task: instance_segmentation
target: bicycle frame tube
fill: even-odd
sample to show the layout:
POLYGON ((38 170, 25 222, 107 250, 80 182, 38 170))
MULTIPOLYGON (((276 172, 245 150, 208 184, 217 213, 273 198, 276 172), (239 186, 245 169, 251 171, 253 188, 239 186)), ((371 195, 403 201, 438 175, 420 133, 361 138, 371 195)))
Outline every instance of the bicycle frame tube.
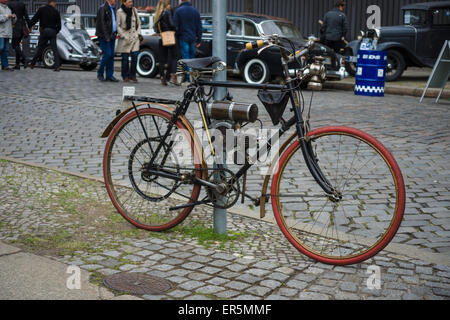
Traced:
MULTIPOLYGON (((252 89, 273 90, 285 90, 289 91, 291 103, 295 115, 279 130, 278 137, 281 137, 291 126, 295 124, 305 162, 312 175, 315 180, 326 193, 330 195, 333 194, 333 189, 330 187, 331 185, 321 170, 312 151, 312 149, 305 140, 305 131, 303 127, 303 118, 300 108, 296 106, 294 94, 295 89, 291 80, 285 85, 263 84, 253 84, 236 82, 218 81, 197 80, 196 85, 201 86, 236 88, 252 89)), ((236 178, 239 178, 254 165, 250 163, 246 163, 236 174, 236 178)), ((268 141, 265 147, 267 151, 266 154, 270 151, 273 137, 271 137, 268 141)))

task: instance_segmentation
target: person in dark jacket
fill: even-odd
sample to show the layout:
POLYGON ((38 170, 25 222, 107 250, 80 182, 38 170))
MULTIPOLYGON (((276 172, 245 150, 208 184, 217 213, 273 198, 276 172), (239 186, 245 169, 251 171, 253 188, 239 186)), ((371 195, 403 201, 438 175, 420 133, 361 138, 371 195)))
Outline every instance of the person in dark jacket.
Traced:
POLYGON ((179 40, 180 49, 181 53, 183 59, 190 59, 195 58, 195 53, 196 47, 199 47, 202 39, 202 26, 199 11, 192 6, 189 0, 181 0, 179 7, 175 11, 173 21, 177 31, 176 33, 179 40))
POLYGON ((348 20, 344 12, 345 5, 345 1, 336 1, 335 8, 325 14, 322 30, 325 37, 324 43, 332 49, 338 54, 343 47, 344 49, 344 41, 349 29, 348 20))
POLYGON ((61 29, 61 17, 59 12, 56 8, 56 0, 48 0, 48 5, 40 7, 36 13, 33 17, 30 23, 30 28, 39 21, 40 34, 36 53, 31 61, 30 66, 33 70, 36 62, 40 59, 45 48, 49 41, 53 52, 55 61, 55 67, 54 71, 60 71, 60 60, 57 48, 56 38, 61 29))
POLYGON ((117 33, 116 12, 116 0, 107 0, 104 4, 99 7, 96 20, 96 35, 99 40, 100 47, 103 53, 97 75, 98 80, 105 81, 118 82, 119 80, 114 77, 114 65, 115 45, 117 33), (106 72, 106 78, 104 75, 106 72))
MULTIPOLYGON (((159 42, 160 64, 160 77, 162 85, 167 86, 167 79, 171 83, 177 85, 176 73, 177 49, 176 45, 172 46, 162 46, 162 41, 160 38, 159 42)), ((177 31, 173 23, 172 14, 170 3, 170 0, 160 0, 157 6, 155 16, 155 28, 158 33, 169 31, 177 31)))
POLYGON ((26 6, 23 1, 19 0, 14 0, 16 1, 9 2, 8 5, 13 13, 16 14, 17 20, 14 25, 13 28, 12 47, 15 51, 16 55, 16 63, 14 69, 20 70, 20 63, 22 63, 26 69, 27 63, 26 58, 20 46, 21 41, 25 36, 24 29, 29 34, 31 26, 31 22, 28 15, 26 6))

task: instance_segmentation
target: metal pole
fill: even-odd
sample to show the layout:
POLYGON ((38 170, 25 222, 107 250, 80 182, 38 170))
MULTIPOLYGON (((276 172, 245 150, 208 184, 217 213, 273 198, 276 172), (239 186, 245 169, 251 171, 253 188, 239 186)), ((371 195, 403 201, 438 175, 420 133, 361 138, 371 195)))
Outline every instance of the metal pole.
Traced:
MULTIPOLYGON (((226 18, 227 0, 212 0, 213 22, 213 56, 219 57, 222 61, 226 62, 226 18)), ((227 234, 227 214, 226 209, 221 209, 214 206, 214 213, 213 217, 214 231, 218 234, 227 234)), ((215 100, 223 100, 226 95, 226 88, 215 88, 214 97, 215 100)), ((216 73, 214 79, 219 80, 226 81, 226 70, 220 73, 216 73)), ((225 166, 226 155, 225 155, 222 162, 225 166)))

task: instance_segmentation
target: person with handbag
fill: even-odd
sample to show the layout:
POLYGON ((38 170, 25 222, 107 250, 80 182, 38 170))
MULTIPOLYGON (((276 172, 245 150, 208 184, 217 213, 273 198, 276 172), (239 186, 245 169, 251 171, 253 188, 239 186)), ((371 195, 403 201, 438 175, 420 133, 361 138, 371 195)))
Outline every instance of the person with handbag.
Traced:
POLYGON ((137 9, 133 7, 133 0, 122 0, 121 8, 117 12, 117 21, 118 41, 116 51, 122 55, 122 66, 121 73, 122 77, 125 82, 131 81, 138 82, 136 75, 137 61, 138 54, 140 47, 140 40, 142 39, 141 32, 141 23, 139 18, 137 9), (131 55, 131 66, 129 63, 129 58, 131 55))
POLYGON ((11 10, 16 16, 17 20, 13 26, 12 47, 16 54, 16 63, 14 69, 20 70, 20 64, 21 62, 26 69, 28 64, 26 58, 21 48, 20 44, 23 38, 27 38, 30 32, 31 25, 30 24, 30 19, 28 15, 27 10, 25 3, 21 0, 13 0, 8 3, 8 5, 11 10))
POLYGON ((175 35, 176 28, 173 23, 170 2, 170 0, 160 0, 157 6, 155 14, 155 24, 154 28, 159 34, 161 38, 159 41, 160 65, 160 77, 162 85, 167 86, 167 79, 171 84, 178 85, 176 75, 176 65, 177 57, 175 35))

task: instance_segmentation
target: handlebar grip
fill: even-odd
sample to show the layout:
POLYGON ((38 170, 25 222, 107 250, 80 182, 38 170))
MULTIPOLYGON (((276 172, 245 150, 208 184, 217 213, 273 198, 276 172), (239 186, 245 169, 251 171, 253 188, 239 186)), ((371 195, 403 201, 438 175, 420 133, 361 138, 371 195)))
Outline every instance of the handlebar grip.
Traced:
POLYGON ((260 48, 264 46, 267 42, 267 41, 262 40, 259 40, 255 41, 246 43, 245 48, 246 50, 250 50, 260 48))

